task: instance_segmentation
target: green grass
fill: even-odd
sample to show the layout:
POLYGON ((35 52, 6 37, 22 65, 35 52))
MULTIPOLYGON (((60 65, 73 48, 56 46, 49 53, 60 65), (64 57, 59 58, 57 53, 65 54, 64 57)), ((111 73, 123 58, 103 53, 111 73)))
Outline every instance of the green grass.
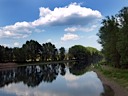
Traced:
POLYGON ((118 83, 122 86, 126 88, 128 91, 128 70, 126 69, 121 69, 115 68, 105 65, 96 64, 94 67, 100 71, 107 77, 112 79, 118 83))

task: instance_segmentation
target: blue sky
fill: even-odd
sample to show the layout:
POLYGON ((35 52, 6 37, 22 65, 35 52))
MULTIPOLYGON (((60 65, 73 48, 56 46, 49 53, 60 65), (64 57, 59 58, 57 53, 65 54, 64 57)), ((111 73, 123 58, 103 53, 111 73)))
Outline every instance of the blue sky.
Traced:
POLYGON ((96 48, 100 50, 101 46, 97 42, 98 37, 96 35, 101 25, 101 21, 105 16, 109 16, 117 14, 119 10, 126 6, 128 6, 128 0, 105 0, 107 1, 101 0, 0 0, 0 45, 2 45, 12 47, 21 47, 27 40, 31 40, 32 39, 38 41, 40 44, 48 42, 51 42, 56 45, 57 48, 63 47, 68 48, 74 45, 78 45, 79 44, 85 46, 91 46, 96 48))

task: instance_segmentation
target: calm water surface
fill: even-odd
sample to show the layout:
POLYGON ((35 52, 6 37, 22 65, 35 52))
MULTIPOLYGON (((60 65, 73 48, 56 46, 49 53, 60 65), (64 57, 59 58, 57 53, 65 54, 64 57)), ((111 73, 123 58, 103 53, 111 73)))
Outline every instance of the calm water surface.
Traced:
POLYGON ((103 85, 99 78, 98 78, 96 73, 92 71, 87 71, 87 69, 86 64, 77 62, 71 62, 73 63, 55 64, 51 64, 39 66, 40 65, 34 66, 27 66, 15 68, 14 69, 2 70, 0 72, 0 96, 109 96, 106 94, 111 93, 111 96, 113 96, 113 90, 110 89, 112 88, 107 87, 107 90, 109 90, 109 92, 106 92, 105 85, 103 85))

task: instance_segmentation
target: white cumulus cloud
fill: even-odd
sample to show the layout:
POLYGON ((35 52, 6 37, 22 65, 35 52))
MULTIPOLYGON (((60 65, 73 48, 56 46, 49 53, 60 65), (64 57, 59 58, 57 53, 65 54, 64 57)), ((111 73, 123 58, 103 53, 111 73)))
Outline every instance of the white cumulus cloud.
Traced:
MULTIPOLYGON (((25 22, 27 21, 20 22, 16 22, 16 23, 12 25, 8 25, 4 27, 0 27, 0 38, 23 38, 27 37, 33 33, 31 32, 42 32, 43 29, 37 29, 47 26, 65 26, 69 25, 74 26, 84 26, 92 23, 97 21, 97 20, 101 19, 102 16, 100 12, 96 10, 93 10, 89 8, 83 7, 79 4, 75 3, 71 3, 70 5, 63 7, 57 7, 52 10, 48 8, 40 7, 39 9, 40 13, 39 14, 39 18, 36 20, 31 21, 33 22, 25 22)), ((68 36, 73 38, 77 38, 79 36, 75 35, 67 34, 63 37, 68 37, 68 36)), ((76 31, 76 28, 67 28, 69 29, 65 29, 65 31, 76 31)), ((63 40, 65 40, 64 38, 63 40)))
POLYGON ((63 31, 70 32, 74 32, 78 30, 78 28, 76 27, 69 27, 67 28, 63 31))
POLYGON ((24 38, 28 36, 28 35, 32 33, 32 25, 31 27, 30 23, 23 21, 25 22, 18 22, 13 25, 11 25, 3 27, 0 28, 0 38, 4 37, 9 38, 7 37, 12 38, 24 38))
POLYGON ((59 26, 62 25, 60 26, 65 25, 86 25, 95 21, 101 18, 102 16, 100 12, 96 10, 93 10, 89 8, 79 6, 81 5, 76 3, 71 3, 70 5, 63 7, 57 8, 56 7, 53 11, 48 8, 41 7, 40 10, 40 18, 36 20, 33 22, 31 23, 35 26, 48 25, 57 26, 55 25, 59 26))
POLYGON ((40 33, 45 31, 46 30, 35 29, 34 32, 40 33))
POLYGON ((61 39, 62 41, 75 40, 79 39, 79 36, 75 34, 67 33, 68 34, 64 34, 63 38, 62 36, 61 39))
POLYGON ((64 31, 69 32, 84 31, 82 32, 90 32, 94 30, 96 30, 94 29, 98 26, 95 25, 93 25, 89 27, 84 26, 86 27, 82 26, 81 28, 81 26, 71 27, 65 28, 64 31))

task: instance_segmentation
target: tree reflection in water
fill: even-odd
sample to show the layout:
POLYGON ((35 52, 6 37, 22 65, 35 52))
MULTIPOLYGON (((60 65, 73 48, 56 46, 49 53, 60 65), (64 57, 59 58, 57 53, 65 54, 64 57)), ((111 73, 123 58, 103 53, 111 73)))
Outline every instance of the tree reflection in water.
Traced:
MULTIPOLYGON (((4 87, 6 85, 13 83, 23 82, 23 84, 28 86, 29 87, 35 87, 44 82, 46 83, 50 83, 54 81, 55 79, 56 81, 56 79, 59 74, 63 76, 67 73, 66 72, 67 68, 69 68, 69 72, 73 74, 74 75, 79 76, 77 75, 82 75, 88 71, 87 68, 88 65, 90 65, 86 62, 81 62, 77 61, 79 62, 62 63, 58 64, 47 64, 39 66, 39 65, 34 66, 30 66, 18 67, 13 69, 7 70, 1 70, 0 73, 0 87, 4 87)), ((103 85, 105 89, 104 91, 105 92, 100 95, 102 96, 107 96, 108 91, 107 93, 106 88, 104 85, 103 85)), ((107 90, 109 90, 109 94, 111 91, 112 95, 111 96, 113 96, 113 94, 114 94, 112 89, 108 87, 107 86, 107 90)))
POLYGON ((65 64, 44 64, 46 65, 38 66, 39 65, 35 66, 28 66, 20 67, 9 70, 1 70, 0 73, 0 87, 4 87, 4 86, 9 84, 11 83, 15 83, 22 82, 28 86, 29 87, 34 87, 39 85, 42 81, 45 82, 49 82, 49 83, 54 81, 60 72, 61 75, 65 75, 66 71, 65 70, 65 64))
POLYGON ((82 75, 88 71, 87 68, 87 67, 89 64, 87 62, 83 61, 78 61, 74 62, 71 63, 73 63, 69 69, 70 73, 74 74, 75 75, 82 75))

